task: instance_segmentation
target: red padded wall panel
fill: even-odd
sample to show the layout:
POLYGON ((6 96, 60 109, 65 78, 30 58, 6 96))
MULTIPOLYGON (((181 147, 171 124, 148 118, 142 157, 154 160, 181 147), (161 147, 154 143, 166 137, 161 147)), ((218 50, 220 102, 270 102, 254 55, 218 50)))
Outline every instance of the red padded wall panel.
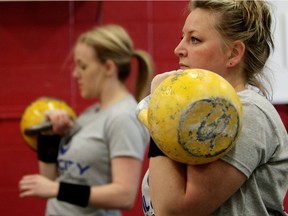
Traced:
MULTIPOLYGON (((77 87, 71 77, 72 66, 71 57, 71 50, 76 39, 81 32, 95 25, 107 23, 117 23, 123 25, 129 32, 135 43, 135 47, 148 50, 155 59, 157 73, 169 69, 172 61, 176 63, 171 68, 177 67, 177 60, 173 53, 173 49, 179 38, 175 34, 175 39, 169 31, 166 38, 157 39, 157 32, 167 31, 169 23, 174 26, 183 17, 178 17, 178 9, 182 9, 187 2, 163 2, 141 1, 79 1, 51 2, 40 1, 36 2, 0 2, 0 33, 1 37, 0 44, 1 51, 0 66, 0 77, 2 82, 0 89, 0 144, 2 153, 1 162, 5 171, 1 173, 0 188, 0 215, 43 215, 46 200, 34 198, 21 200, 18 196, 18 180, 25 174, 37 172, 36 155, 25 144, 20 134, 19 125, 21 115, 28 104, 35 99, 41 96, 53 96, 65 99, 78 113, 92 101, 86 102, 79 97, 77 87), (164 51, 155 57, 158 47, 167 47, 164 51), (166 18, 161 21, 157 17, 162 10, 166 18)), ((140 192, 135 205, 131 211, 124 211, 125 216, 142 215, 141 199, 140 192)), ((148 164, 146 159, 143 166, 143 175, 147 168, 148 164)), ((130 90, 133 90, 133 84, 128 82, 130 90)))
POLYGON ((2 115, 20 115, 26 105, 32 100, 39 96, 46 95, 55 95, 58 89, 64 86, 66 87, 56 95, 68 99, 70 92, 69 82, 70 76, 64 68, 64 60, 70 48, 69 35, 69 2, 63 2, 52 3, 46 2, 2 2, 0 5, 0 28, 1 40, 0 77, 2 81, 0 99, 0 110, 2 115))

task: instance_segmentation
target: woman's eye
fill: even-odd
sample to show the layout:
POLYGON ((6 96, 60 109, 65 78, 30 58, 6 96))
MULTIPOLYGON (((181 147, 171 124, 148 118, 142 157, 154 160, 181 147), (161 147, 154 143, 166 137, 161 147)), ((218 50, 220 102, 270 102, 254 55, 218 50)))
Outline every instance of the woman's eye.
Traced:
POLYGON ((80 70, 84 70, 88 67, 86 65, 82 64, 77 64, 77 66, 80 70))
POLYGON ((87 68, 87 64, 85 64, 85 63, 81 61, 76 59, 74 63, 75 68, 78 68, 80 70, 86 70, 87 68))
POLYGON ((191 37, 191 42, 194 44, 196 44, 200 42, 200 40, 199 39, 195 37, 191 37))

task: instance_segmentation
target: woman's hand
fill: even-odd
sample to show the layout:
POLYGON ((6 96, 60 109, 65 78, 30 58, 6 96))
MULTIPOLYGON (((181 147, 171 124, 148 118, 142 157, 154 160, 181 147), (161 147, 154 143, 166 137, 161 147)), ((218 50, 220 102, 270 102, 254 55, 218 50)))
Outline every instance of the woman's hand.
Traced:
POLYGON ((151 95, 155 90, 160 84, 162 82, 167 78, 172 75, 176 74, 183 71, 184 70, 178 69, 180 70, 175 70, 168 72, 166 72, 156 75, 153 79, 151 83, 151 95))
POLYGON ((36 175, 27 175, 22 178, 19 182, 19 186, 20 196, 21 198, 28 197, 32 197, 51 198, 56 197, 58 193, 59 187, 59 183, 55 181, 52 181, 45 177, 38 174, 34 174, 36 175))
POLYGON ((54 134, 63 134, 69 129, 73 126, 74 122, 65 110, 60 110, 55 109, 57 110, 50 110, 45 113, 46 119, 51 122, 53 127, 52 129, 54 134))

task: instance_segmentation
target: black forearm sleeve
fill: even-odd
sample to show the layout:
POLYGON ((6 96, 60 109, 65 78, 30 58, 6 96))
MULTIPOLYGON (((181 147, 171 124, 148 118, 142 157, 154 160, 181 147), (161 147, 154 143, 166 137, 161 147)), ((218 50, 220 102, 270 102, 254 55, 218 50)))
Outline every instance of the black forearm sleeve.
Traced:
POLYGON ((56 163, 57 161, 58 151, 61 138, 60 135, 50 135, 52 136, 44 135, 38 135, 37 138, 37 146, 38 160, 48 163, 56 163))
POLYGON ((148 154, 148 158, 152 157, 161 156, 166 156, 158 147, 152 138, 150 138, 150 144, 148 154))

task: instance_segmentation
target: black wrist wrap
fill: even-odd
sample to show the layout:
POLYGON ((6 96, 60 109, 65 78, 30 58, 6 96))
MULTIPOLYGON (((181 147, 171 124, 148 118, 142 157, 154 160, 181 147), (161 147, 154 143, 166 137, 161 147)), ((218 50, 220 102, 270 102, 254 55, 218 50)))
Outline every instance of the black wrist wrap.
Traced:
POLYGON ((150 144, 148 154, 148 158, 152 157, 161 156, 166 156, 158 147, 155 143, 153 139, 151 137, 150 140, 150 144))
POLYGON ((59 191, 57 197, 58 200, 66 202, 83 207, 87 207, 88 205, 89 200, 90 196, 90 186, 83 185, 73 184, 68 183, 60 182, 59 191))
POLYGON ((60 135, 50 135, 52 136, 44 135, 38 135, 37 138, 37 146, 38 160, 48 163, 56 163, 57 161, 58 151, 61 138, 60 135))

